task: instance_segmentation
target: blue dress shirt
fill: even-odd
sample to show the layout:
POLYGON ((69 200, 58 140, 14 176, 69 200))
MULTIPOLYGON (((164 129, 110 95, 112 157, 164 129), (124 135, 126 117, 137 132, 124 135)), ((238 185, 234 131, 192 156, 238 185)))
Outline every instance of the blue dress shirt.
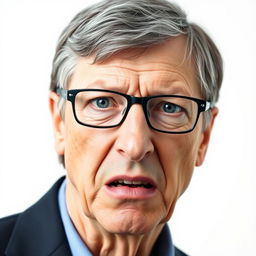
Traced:
POLYGON ((66 190, 66 180, 64 180, 59 190, 58 198, 61 216, 68 242, 73 256, 92 256, 91 252, 89 250, 85 244, 76 230, 68 214, 66 203, 65 188, 66 190))
MULTIPOLYGON (((73 256, 93 256, 86 245, 85 244, 82 240, 75 228, 68 214, 66 203, 65 191, 66 187, 66 180, 64 180, 59 190, 58 199, 61 217, 64 227, 68 242, 73 256)), ((163 231, 161 232, 159 237, 154 247, 154 252, 158 251, 157 252, 157 255, 166 256, 174 256, 174 247, 172 241, 171 235, 169 230, 168 225, 165 225, 163 231)))

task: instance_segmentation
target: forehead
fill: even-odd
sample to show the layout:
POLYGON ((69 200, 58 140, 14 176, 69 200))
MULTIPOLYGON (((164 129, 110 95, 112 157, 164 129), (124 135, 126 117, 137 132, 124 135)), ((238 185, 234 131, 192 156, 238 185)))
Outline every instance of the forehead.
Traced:
POLYGON ((164 93, 176 93, 177 89, 183 94, 190 96, 200 96, 200 92, 196 77, 194 65, 192 59, 186 57, 186 45, 187 41, 185 36, 180 36, 170 39, 160 44, 144 48, 140 48, 124 50, 114 55, 101 63, 91 64, 93 61, 93 57, 80 57, 70 81, 69 88, 102 88, 116 90, 126 93, 134 94, 138 91, 145 96, 145 94, 164 93))

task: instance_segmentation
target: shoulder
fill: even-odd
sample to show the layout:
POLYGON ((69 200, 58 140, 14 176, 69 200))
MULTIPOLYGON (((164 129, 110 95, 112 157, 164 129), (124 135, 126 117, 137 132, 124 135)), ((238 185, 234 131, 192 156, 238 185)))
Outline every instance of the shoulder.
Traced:
POLYGON ((189 256, 183 252, 176 247, 175 248, 175 256, 189 256))
POLYGON ((20 214, 16 214, 14 215, 13 215, 6 217, 0 219, 0 255, 3 255, 4 251, 6 248, 10 238, 15 225, 17 219, 19 215, 20 214))
POLYGON ((48 192, 33 205, 21 213, 0 219, 0 255, 19 255, 34 256, 37 250, 37 256, 54 255, 71 255, 68 244, 60 214, 58 204, 58 194, 59 188, 63 181, 64 177, 62 177, 54 184, 48 192))

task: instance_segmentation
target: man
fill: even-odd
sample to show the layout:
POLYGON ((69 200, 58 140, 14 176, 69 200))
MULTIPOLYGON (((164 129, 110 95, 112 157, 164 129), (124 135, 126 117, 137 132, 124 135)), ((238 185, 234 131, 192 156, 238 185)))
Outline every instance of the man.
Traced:
POLYGON ((187 188, 193 172, 193 168, 202 164, 206 153, 215 117, 218 113, 216 105, 222 80, 222 60, 217 48, 207 34, 197 25, 188 23, 185 15, 180 8, 164 0, 107 0, 99 3, 80 12, 65 29, 60 37, 53 63, 52 76, 49 99, 54 129, 56 150, 67 172, 67 176, 60 179, 42 199, 23 213, 0 220, 0 255, 16 255, 80 255, 186 255, 173 245, 170 233, 166 223, 171 217, 178 199, 187 188))

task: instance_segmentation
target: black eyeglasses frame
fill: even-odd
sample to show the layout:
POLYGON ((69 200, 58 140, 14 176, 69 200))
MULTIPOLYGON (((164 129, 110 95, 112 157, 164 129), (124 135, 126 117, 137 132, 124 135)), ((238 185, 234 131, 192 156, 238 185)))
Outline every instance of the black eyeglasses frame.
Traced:
POLYGON ((192 97, 185 96, 179 95, 156 95, 144 97, 138 97, 129 95, 119 92, 110 90, 102 89, 76 89, 66 90, 62 88, 58 88, 56 93, 64 99, 70 101, 72 104, 72 108, 75 119, 78 123, 84 126, 95 128, 111 128, 119 126, 123 123, 130 109, 133 104, 138 104, 142 105, 142 106, 147 123, 150 128, 159 132, 173 134, 182 134, 191 132, 195 127, 198 121, 201 112, 205 112, 211 108, 211 103, 208 101, 192 97), (76 114, 75 107, 75 98, 78 93, 84 91, 100 91, 109 93, 113 93, 125 97, 127 101, 127 108, 125 112, 123 117, 118 124, 109 126, 97 126, 85 124, 78 119, 76 114), (158 129, 152 126, 149 120, 147 113, 147 103, 151 98, 164 97, 182 98, 191 100, 197 103, 198 107, 198 111, 195 123, 191 129, 183 131, 167 131, 158 129))

